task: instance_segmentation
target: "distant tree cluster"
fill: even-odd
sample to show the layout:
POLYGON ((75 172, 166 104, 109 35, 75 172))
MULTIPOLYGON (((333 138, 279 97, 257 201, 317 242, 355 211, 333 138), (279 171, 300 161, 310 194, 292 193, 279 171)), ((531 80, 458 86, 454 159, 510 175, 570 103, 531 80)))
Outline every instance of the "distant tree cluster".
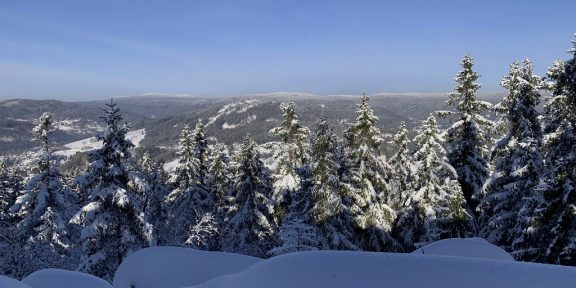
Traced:
POLYGON ((380 120, 373 112, 367 95, 363 95, 357 109, 356 118, 340 138, 334 132, 334 126, 321 114, 312 128, 305 127, 299 121, 293 100, 282 104, 283 121, 269 133, 278 140, 258 146, 248 135, 241 144, 229 147, 207 138, 201 121, 191 130, 187 125, 181 131, 176 170, 172 173, 165 172, 163 162, 156 163, 146 154, 137 161, 132 155, 134 145, 126 137, 130 125, 123 123, 119 108, 112 101, 104 110, 105 131, 97 137, 104 145, 90 153, 88 168, 74 177, 61 175, 54 154, 52 115, 44 113, 32 133, 42 148, 32 170, 26 178, 18 168, 0 164, 0 274, 21 278, 35 270, 49 267, 80 270, 110 280, 121 261, 136 250, 157 245, 181 246, 214 251, 223 251, 266 257, 297 251, 320 250, 352 250, 408 252, 429 242, 452 237, 482 237, 512 253, 519 260, 571 265, 576 265, 576 45, 575 41, 571 60, 555 62, 544 79, 533 75, 531 61, 514 62, 501 84, 509 93, 495 106, 476 98, 479 77, 473 69, 473 59, 468 55, 461 61, 462 71, 457 74, 455 91, 448 96, 449 111, 439 111, 420 123, 412 140, 403 122, 389 144, 375 124, 380 120), (435 115, 452 119, 452 125, 444 131, 439 130, 435 115), (543 90, 550 91, 541 114, 537 109, 543 90), (388 159, 380 153, 388 143, 396 152, 388 159), (497 123, 489 120, 489 113, 499 115, 497 123), (271 159, 263 159, 263 153, 271 155, 271 159))

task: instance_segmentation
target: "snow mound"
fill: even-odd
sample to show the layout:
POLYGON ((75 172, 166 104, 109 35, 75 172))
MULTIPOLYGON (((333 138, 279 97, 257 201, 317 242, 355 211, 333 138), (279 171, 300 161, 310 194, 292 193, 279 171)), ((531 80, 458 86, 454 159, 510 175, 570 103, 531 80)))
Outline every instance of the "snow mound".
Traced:
POLYGON ((487 287, 496 288, 501 287, 512 288, 553 287, 558 288, 573 287, 576 282, 576 268, 560 266, 508 261, 503 261, 475 258, 465 258, 428 255, 334 251, 316 251, 292 253, 261 261, 240 273, 222 276, 193 287, 200 288, 244 287, 257 288, 290 288, 323 287, 338 288, 361 287, 402 287, 483 288, 487 287))
POLYGON ((34 272, 22 280, 22 282, 29 285, 34 288, 107 288, 113 288, 107 281, 92 275, 79 272, 55 269, 45 269, 34 272))
POLYGON ((412 254, 424 254, 441 255, 467 257, 493 259, 507 261, 514 261, 514 259, 511 255, 501 248, 491 244, 487 241, 481 238, 453 238, 449 239, 446 239, 434 242, 424 246, 412 252, 412 254))
POLYGON ((131 255, 124 260, 116 272, 113 283, 115 288, 163 288, 180 287, 190 285, 196 285, 218 276, 239 272, 260 261, 262 259, 243 255, 220 252, 211 252, 192 249, 172 247, 153 247, 140 250, 131 255))
POLYGON ((4 276, 0 276, 0 288, 31 288, 31 287, 17 280, 4 276))

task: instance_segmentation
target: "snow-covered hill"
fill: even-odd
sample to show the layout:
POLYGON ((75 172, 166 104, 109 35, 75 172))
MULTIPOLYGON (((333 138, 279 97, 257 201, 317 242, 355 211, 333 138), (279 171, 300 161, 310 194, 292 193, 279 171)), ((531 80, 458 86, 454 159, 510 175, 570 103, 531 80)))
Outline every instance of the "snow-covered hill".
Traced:
MULTIPOLYGON (((326 287, 335 288, 366 287, 394 287, 483 288, 487 287, 526 288, 537 287, 572 288, 576 282, 576 268, 552 265, 518 262, 512 261, 507 253, 480 238, 465 239, 449 239, 436 242, 408 254, 338 251, 321 251, 292 253, 264 260, 237 254, 201 251, 183 248, 159 247, 140 250, 126 259, 119 268, 114 279, 114 288, 163 288, 190 287, 203 288, 246 287, 255 288, 262 287, 287 288, 326 287)), ((45 288, 111 287, 102 280, 90 275, 60 270, 49 269, 35 272, 21 282, 0 276, 0 288, 17 288, 22 287, 45 288)))
MULTIPOLYGON (((564 288, 573 287, 576 282, 576 268, 550 265, 467 257, 420 254, 404 254, 336 251, 322 251, 318 252, 303 252, 288 254, 261 261, 240 273, 222 276, 211 280, 201 285, 192 286, 188 288, 245 287, 256 288, 260 287, 291 288, 323 287, 338 288, 361 287, 394 287, 483 288, 487 287, 496 288, 540 288, 547 287, 564 288)), ((468 245, 460 240, 450 242, 441 249, 456 250, 453 246, 468 245)), ((493 250, 489 247, 483 247, 483 250, 493 250)))
POLYGON ((120 266, 116 272, 113 283, 115 288, 154 288, 158 287, 167 288, 176 288, 189 285, 194 285, 203 283, 208 280, 219 276, 239 272, 256 263, 262 259, 249 256, 222 252, 210 252, 191 249, 172 247, 155 247, 141 250, 128 257, 120 266))
MULTIPOLYGON (((93 150, 98 148, 102 146, 102 142, 98 140, 94 137, 84 139, 66 144, 56 151, 56 155, 66 156, 70 156, 75 154, 79 152, 85 152, 93 150)), ((146 129, 140 129, 139 130, 129 131, 127 134, 127 138, 136 146, 134 147, 139 147, 140 143, 146 135, 146 129)))

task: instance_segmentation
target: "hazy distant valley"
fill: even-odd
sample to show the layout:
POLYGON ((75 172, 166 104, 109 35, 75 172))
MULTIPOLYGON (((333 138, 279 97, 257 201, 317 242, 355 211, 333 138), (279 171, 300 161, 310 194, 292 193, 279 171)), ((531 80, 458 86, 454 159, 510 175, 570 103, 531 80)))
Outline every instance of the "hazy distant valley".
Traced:
MULTIPOLYGON (((240 142, 246 134, 250 134, 259 144, 274 140, 268 133, 270 129, 278 125, 281 120, 280 102, 293 98, 302 123, 310 128, 322 112, 335 124, 336 134, 341 135, 348 123, 354 122, 356 105, 359 101, 359 96, 322 96, 298 93, 273 93, 258 95, 224 98, 209 98, 190 96, 176 96, 165 94, 154 94, 113 99, 120 108, 125 121, 131 124, 134 131, 139 130, 144 138, 138 140, 138 151, 146 150, 155 158, 169 161, 173 159, 179 135, 184 125, 192 127, 200 120, 206 125, 207 136, 215 136, 219 141, 229 145, 240 142)), ((15 156, 28 151, 34 151, 37 145, 32 139, 32 129, 39 116, 46 112, 53 114, 56 121, 54 139, 60 155, 71 156, 76 152, 82 152, 91 148, 89 139, 103 129, 102 109, 110 100, 71 102, 48 100, 11 99, 0 102, 0 156, 15 156)), ((410 130, 433 111, 446 110, 446 94, 392 94, 382 93, 371 95, 371 104, 375 113, 381 119, 377 124, 387 138, 394 132, 400 122, 404 121, 410 130)), ((494 104, 502 99, 503 94, 490 94, 480 97, 494 104)))

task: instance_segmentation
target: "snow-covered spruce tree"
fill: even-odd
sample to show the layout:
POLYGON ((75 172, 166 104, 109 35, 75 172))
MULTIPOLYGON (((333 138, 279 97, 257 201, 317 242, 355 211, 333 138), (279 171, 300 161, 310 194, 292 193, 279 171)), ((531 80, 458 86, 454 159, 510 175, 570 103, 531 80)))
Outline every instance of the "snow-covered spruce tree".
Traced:
MULTIPOLYGON (((229 204, 228 199, 230 195, 232 174, 229 167, 230 161, 226 146, 223 144, 217 143, 212 150, 209 161, 210 164, 208 172, 209 177, 208 184, 211 188, 216 210, 218 215, 223 215, 224 212, 228 210, 226 206, 229 204)), ((217 216, 218 219, 221 216, 217 216)))
POLYGON ((56 268, 71 269, 74 264, 68 252, 73 244, 68 233, 68 222, 76 211, 75 205, 75 193, 65 188, 62 183, 62 176, 54 163, 53 148, 51 136, 53 129, 52 114, 44 113, 39 119, 39 123, 33 130, 33 134, 36 140, 41 146, 40 154, 35 167, 36 175, 32 176, 28 184, 27 193, 19 197, 12 208, 22 220, 18 224, 19 233, 27 237, 25 245, 30 246, 30 250, 41 251, 35 260, 29 264, 32 271, 48 268, 56 268))
POLYGON ((220 143, 214 145, 209 158, 208 178, 207 183, 210 188, 214 205, 211 211, 204 216, 195 228, 198 233, 192 240, 197 246, 212 249, 219 249, 220 245, 219 240, 221 231, 226 220, 227 214, 234 202, 232 195, 232 174, 230 170, 230 161, 226 146, 220 143), (205 228, 205 231, 200 231, 205 228))
POLYGON ((292 252, 317 250, 320 248, 327 248, 326 242, 321 236, 317 227, 312 223, 311 214, 311 209, 314 204, 312 196, 313 181, 311 165, 307 165, 296 169, 301 182, 299 189, 291 191, 289 195, 290 199, 290 204, 287 209, 283 219, 282 224, 279 229, 279 233, 281 245, 272 249, 268 254, 275 256, 292 252))
POLYGON ((207 213, 211 213, 213 208, 213 200, 207 185, 208 163, 207 156, 208 150, 203 125, 199 122, 193 132, 190 132, 187 126, 182 130, 180 141, 179 158, 179 165, 176 170, 177 176, 175 184, 175 189, 167 196, 168 214, 168 226, 170 229, 168 244, 175 246, 192 246, 196 248, 212 249, 209 247, 198 247, 198 242, 188 240, 196 234, 199 228, 197 225, 207 213))
POLYGON ((476 91, 482 86, 475 82, 479 76, 473 69, 473 59, 469 56, 465 56, 461 63, 463 70, 458 73, 455 79, 457 84, 454 88, 456 92, 448 94, 447 106, 452 106, 455 111, 439 111, 440 116, 454 118, 458 120, 447 129, 446 144, 447 156, 450 164, 455 168, 458 175, 458 179, 470 211, 474 212, 480 200, 482 187, 490 172, 488 157, 488 146, 491 140, 489 133, 494 127, 494 123, 482 115, 493 106, 489 103, 477 100, 476 91))
POLYGON ((282 141, 269 143, 269 148, 272 149, 274 158, 277 163, 275 174, 273 175, 274 181, 274 187, 273 200, 277 203, 276 216, 280 221, 283 218, 282 211, 290 204, 285 202, 284 196, 294 190, 298 188, 299 180, 295 170, 306 163, 307 155, 306 140, 309 133, 309 129, 301 124, 296 113, 293 100, 280 104, 283 116, 283 120, 279 126, 270 130, 269 134, 273 136, 279 137, 282 141))
POLYGON ((42 258, 45 251, 40 250, 37 246, 26 245, 27 239, 27 235, 22 234, 20 229, 14 226, 5 226, 6 222, 0 224, 0 275, 11 277, 17 279, 21 279, 35 271, 35 263, 38 262, 44 263, 46 260, 42 258))
POLYGON ((379 129, 375 126, 378 120, 368 102, 370 97, 364 94, 356 112, 356 122, 345 131, 345 137, 352 164, 352 174, 351 182, 354 190, 351 195, 353 203, 350 208, 356 219, 357 226, 362 230, 362 249, 372 251, 397 251, 397 243, 391 235, 391 229, 396 217, 395 212, 386 204, 389 196, 389 188, 385 178, 389 176, 389 169, 384 162, 378 157, 380 145, 384 142, 379 129))
POLYGON ((406 207, 400 212, 396 234, 406 247, 416 246, 446 238, 457 237, 468 237, 474 234, 473 220, 464 207, 465 203, 455 170, 447 161, 443 145, 443 139, 438 129, 436 120, 434 116, 429 116, 421 125, 414 140, 417 147, 413 157, 416 165, 415 174, 415 192, 408 200, 406 207))
POLYGON ((10 212, 10 208, 15 204, 17 197, 23 189, 22 185, 22 179, 13 169, 9 169, 4 161, 0 161, 0 224, 5 225, 11 226, 16 223, 10 212))
POLYGON ((235 202, 228 214, 229 219, 226 223, 221 236, 221 251, 239 253, 259 257, 265 257, 267 252, 278 244, 277 225, 273 218, 273 205, 271 197, 273 187, 270 172, 264 165, 260 157, 256 143, 251 138, 247 137, 236 153, 238 167, 233 179, 233 194, 235 198, 235 202))
POLYGON ((576 41, 572 41, 574 46, 569 52, 573 55, 572 59, 565 61, 556 61, 548 71, 549 85, 548 89, 553 93, 546 101, 544 108, 543 123, 545 136, 543 149, 546 165, 550 172, 545 179, 545 184, 540 188, 545 199, 538 209, 537 219, 530 228, 537 234, 541 244, 536 246, 540 248, 538 261, 567 265, 576 265, 576 142, 576 41))
POLYGON ((191 186, 194 182, 196 171, 197 163, 195 163, 194 143, 192 133, 188 125, 185 125, 180 134, 179 143, 179 148, 177 154, 179 156, 178 160, 178 164, 175 170, 176 174, 175 185, 176 183, 177 188, 184 188, 191 186))
POLYGON ((132 186, 136 187, 138 191, 142 196, 144 205, 143 209, 147 222, 151 224, 153 228, 152 232, 153 240, 159 247, 167 244, 167 229, 166 225, 167 213, 166 209, 165 198, 170 191, 170 187, 168 183, 168 175, 163 166, 164 162, 156 162, 152 160, 148 152, 145 152, 138 164, 137 175, 131 178, 132 186))
MULTIPOLYGON (((311 139, 311 145, 310 165, 313 181, 313 186, 311 187, 312 201, 313 205, 310 209, 309 216, 311 221, 318 229, 326 243, 319 243, 318 247, 322 249, 337 250, 359 250, 358 244, 355 238, 355 229, 356 225, 353 217, 342 198, 346 191, 349 191, 349 185, 345 183, 346 179, 342 179, 339 173, 343 167, 339 164, 343 163, 345 156, 340 153, 344 151, 333 131, 333 127, 323 114, 316 123, 314 135, 311 139)), ((343 173, 347 175, 347 171, 343 173)))
POLYGON ((333 128, 323 114, 316 123, 316 127, 310 141, 311 150, 308 163, 301 167, 296 169, 300 182, 299 189, 291 191, 289 205, 279 232, 282 241, 282 245, 272 250, 270 254, 275 255, 298 251, 305 251, 321 249, 340 250, 356 250, 360 249, 353 243, 355 223, 352 216, 343 204, 340 194, 341 188, 338 173, 339 168, 338 163, 338 139, 334 133, 333 128))
POLYGON ((402 122, 391 143, 397 150, 395 154, 388 161, 391 168, 392 175, 391 184, 391 192, 389 198, 389 202, 392 208, 398 211, 405 208, 406 202, 414 192, 414 188, 413 185, 415 169, 411 153, 411 142, 404 122, 402 122))
POLYGON ((536 190, 544 171, 543 158, 540 152, 542 133, 536 107, 539 103, 541 80, 532 74, 532 65, 527 59, 522 68, 518 62, 511 64, 509 74, 502 80, 501 85, 510 91, 503 101, 495 106, 496 111, 503 117, 501 124, 504 128, 505 132, 501 139, 497 140, 492 152, 492 158, 494 170, 486 182, 483 189, 485 195, 478 208, 480 213, 479 222, 481 228, 480 235, 489 241, 509 251, 514 250, 515 258, 524 259, 531 256, 523 254, 530 254, 529 249, 524 249, 525 244, 529 246, 531 230, 526 229, 533 221, 533 212, 541 200, 540 194, 536 190))
POLYGON ((0 266, 0 275, 4 275, 18 279, 22 278, 34 271, 30 264, 34 262, 38 254, 39 250, 31 250, 29 245, 26 245, 27 241, 27 235, 23 234, 21 229, 16 228, 19 221, 18 215, 9 211, 16 201, 18 195, 25 190, 23 186, 22 179, 17 170, 8 168, 3 161, 0 164, 0 266))
POLYGON ((196 173, 195 177, 197 182, 201 185, 206 185, 208 177, 209 163, 208 158, 210 154, 210 150, 207 141, 205 133, 205 128, 202 121, 198 121, 193 132, 194 153, 194 157, 196 160, 196 173))
POLYGON ((412 206, 411 199, 415 192, 415 174, 416 170, 414 161, 412 157, 411 142, 404 122, 402 122, 391 143, 397 150, 395 154, 389 159, 389 164, 392 172, 391 187, 391 191, 389 199, 389 203, 396 212, 398 216, 394 224, 393 231, 394 237, 406 248, 412 249, 414 243, 419 241, 417 238, 424 233, 422 225, 418 225, 418 207, 412 206))
POLYGON ((82 189, 86 190, 89 196, 87 204, 72 218, 71 222, 83 225, 81 238, 83 253, 79 270, 111 281, 115 271, 123 259, 133 252, 151 244, 152 240, 152 227, 146 220, 142 210, 144 205, 139 193, 129 188, 129 173, 126 163, 131 157, 132 142, 125 137, 130 127, 126 124, 121 124, 122 119, 119 108, 112 100, 104 110, 106 126, 106 131, 96 137, 103 142, 102 147, 89 153, 89 157, 91 162, 88 171, 77 179, 82 189))

